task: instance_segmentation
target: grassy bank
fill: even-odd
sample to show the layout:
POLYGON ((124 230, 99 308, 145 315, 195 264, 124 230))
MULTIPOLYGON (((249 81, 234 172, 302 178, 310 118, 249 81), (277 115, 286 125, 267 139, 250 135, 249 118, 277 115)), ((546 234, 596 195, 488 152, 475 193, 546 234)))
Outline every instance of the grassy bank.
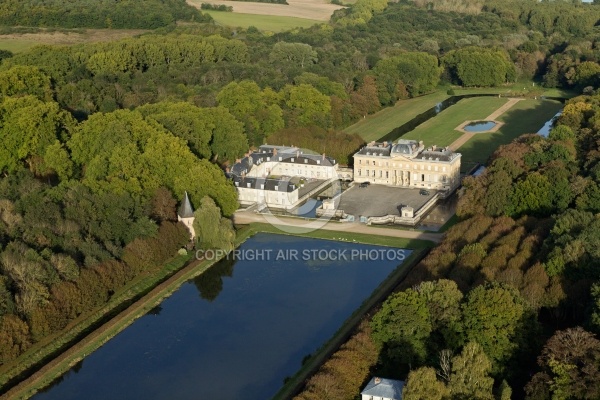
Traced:
POLYGON ((250 223, 252 224, 242 226, 238 231, 238 244, 255 234, 261 232, 306 237, 319 239, 358 243, 383 246, 404 248, 411 249, 427 249, 435 246, 434 242, 423 240, 399 238, 386 236, 382 236, 349 232, 318 230, 302 234, 291 234, 283 232, 275 226, 264 223, 250 223))
POLYGON ((3 398, 28 398, 66 372, 79 361, 95 350, 138 318, 154 307, 174 290, 172 284, 175 279, 178 283, 177 287, 195 274, 200 273, 211 264, 191 261, 191 255, 176 257, 170 262, 153 271, 148 271, 114 294, 106 305, 71 322, 63 332, 52 335, 35 345, 14 362, 0 367, 0 376, 2 389, 11 380, 18 378, 30 369, 40 369, 38 371, 3 395, 3 398), (127 318, 122 314, 127 312, 127 318))

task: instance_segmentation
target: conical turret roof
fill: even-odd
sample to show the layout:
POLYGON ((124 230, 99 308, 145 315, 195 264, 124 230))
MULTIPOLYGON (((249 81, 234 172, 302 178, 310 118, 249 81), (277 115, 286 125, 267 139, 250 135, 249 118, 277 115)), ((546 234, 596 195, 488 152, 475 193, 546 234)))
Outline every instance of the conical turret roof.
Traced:
POLYGON ((188 194, 186 190, 184 198, 178 210, 178 213, 179 217, 184 218, 190 218, 194 217, 194 211, 188 196, 188 194))

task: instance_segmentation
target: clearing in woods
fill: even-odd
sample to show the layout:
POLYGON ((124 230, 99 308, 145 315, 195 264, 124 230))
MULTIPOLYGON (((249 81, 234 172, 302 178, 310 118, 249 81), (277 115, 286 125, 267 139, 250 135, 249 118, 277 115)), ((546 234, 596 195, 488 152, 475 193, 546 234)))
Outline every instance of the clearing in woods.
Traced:
POLYGON ((82 43, 110 41, 138 35, 149 31, 146 30, 134 29, 83 29, 70 31, 66 30, 56 31, 41 30, 40 32, 32 33, 17 33, 0 35, 0 49, 17 53, 25 51, 36 45, 70 45, 82 43))
POLYGON ((288 0, 288 5, 282 4, 262 3, 256 2, 217 0, 188 0, 188 3, 193 6, 199 8, 202 3, 221 4, 228 6, 233 6, 233 13, 256 14, 272 16, 291 17, 301 18, 320 21, 328 21, 334 11, 343 7, 343 6, 331 4, 324 0, 288 0))

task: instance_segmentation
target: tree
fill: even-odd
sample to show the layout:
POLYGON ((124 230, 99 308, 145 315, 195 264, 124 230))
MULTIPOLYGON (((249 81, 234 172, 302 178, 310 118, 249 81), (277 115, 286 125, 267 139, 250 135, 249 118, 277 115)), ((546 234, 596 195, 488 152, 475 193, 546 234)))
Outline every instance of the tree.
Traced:
POLYGON ((442 62, 455 82, 464 86, 496 86, 515 79, 516 73, 513 64, 507 54, 502 50, 477 47, 466 47, 456 50, 450 51, 442 58, 442 62))
MULTIPOLYGON (((48 147, 56 142, 60 138, 67 136, 67 132, 76 124, 73 118, 67 113, 59 108, 58 104, 53 102, 44 102, 32 96, 6 98, 0 105, 0 171, 14 171, 19 167, 20 161, 26 161, 32 171, 40 173, 46 172, 46 167, 43 162, 48 147)), ((62 172, 68 173, 68 168, 65 164, 62 172)))
POLYGON ((576 327, 562 331, 558 331, 548 340, 538 360, 538 364, 542 368, 542 372, 538 372, 526 386, 527 397, 533 399, 538 398, 542 395, 548 395, 555 399, 592 399, 600 397, 600 342, 591 333, 587 332, 580 327, 576 327))
POLYGON ((285 104, 292 114, 289 124, 293 126, 307 126, 314 125, 326 128, 330 125, 329 115, 331 110, 331 101, 329 97, 321 93, 316 89, 310 85, 306 84, 302 84, 297 86, 286 85, 283 90, 285 100, 285 104))
POLYGON ((18 65, 4 71, 0 71, 0 99, 11 96, 30 95, 37 97, 40 101, 50 101, 52 98, 51 83, 49 77, 37 68, 32 66, 18 65))
POLYGON ((427 355, 426 342, 433 329, 430 313, 427 306, 426 298, 416 291, 409 289, 408 290, 394 294, 387 299, 372 320, 373 337, 376 342, 386 345, 389 358, 405 364, 421 363, 427 355))
POLYGON ((402 395, 402 399, 407 400, 441 400, 447 397, 450 393, 445 384, 437 379, 435 368, 427 367, 423 367, 418 369, 411 371, 408 376, 402 395))
POLYGON ((476 341, 480 344, 483 350, 493 362, 494 370, 499 371, 505 367, 508 360, 514 353, 521 339, 523 320, 526 316, 523 301, 515 288, 498 284, 488 284, 484 286, 478 286, 470 292, 462 306, 463 316, 462 327, 463 337, 466 342, 476 341))
POLYGON ((301 43, 296 43, 278 42, 274 45, 269 57, 270 62, 284 65, 288 63, 292 63, 302 68, 317 61, 317 52, 309 44, 301 43))
POLYGON ((464 347, 460 355, 455 356, 452 360, 452 373, 448 385, 451 394, 453 399, 462 400, 469 400, 473 399, 482 400, 489 400, 493 399, 492 390, 494 379, 488 376, 491 371, 491 363, 480 345, 476 342, 469 342, 464 347))
POLYGON ((196 235, 197 244, 200 248, 207 249, 223 249, 228 250, 233 248, 233 242, 235 237, 235 233, 231 221, 225 218, 221 217, 221 210, 210 197, 206 196, 201 199, 200 205, 196 210, 194 214, 195 219, 193 224, 196 235))

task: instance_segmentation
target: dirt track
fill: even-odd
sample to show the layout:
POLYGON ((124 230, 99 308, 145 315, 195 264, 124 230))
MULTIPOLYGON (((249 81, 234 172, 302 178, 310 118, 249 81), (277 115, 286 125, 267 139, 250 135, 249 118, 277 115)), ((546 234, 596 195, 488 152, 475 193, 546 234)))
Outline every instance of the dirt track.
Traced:
POLYGON ((189 4, 197 8, 203 3, 220 4, 233 7, 233 11, 239 13, 268 15, 275 16, 284 16, 302 18, 323 21, 328 21, 334 11, 344 7, 328 3, 324 0, 287 0, 289 5, 239 1, 207 0, 188 0, 189 4))

